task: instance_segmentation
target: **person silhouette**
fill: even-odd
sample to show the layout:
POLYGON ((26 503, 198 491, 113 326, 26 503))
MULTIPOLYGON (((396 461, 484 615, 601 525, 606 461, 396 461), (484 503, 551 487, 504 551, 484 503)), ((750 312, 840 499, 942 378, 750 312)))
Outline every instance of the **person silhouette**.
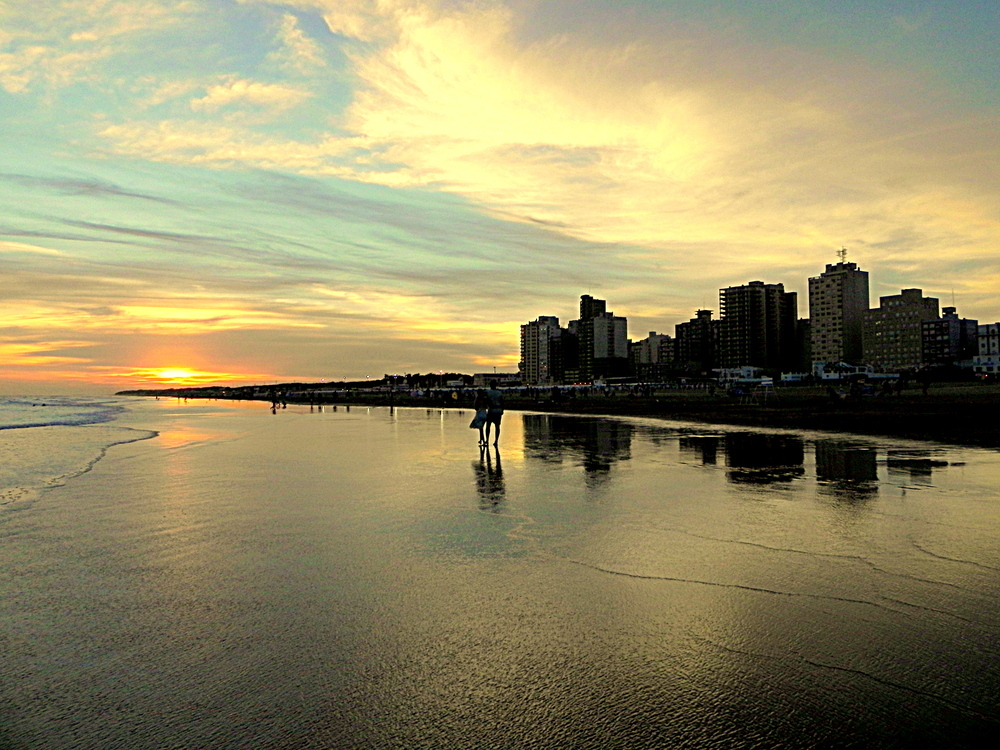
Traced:
POLYGON ((491 427, 495 425, 495 437, 493 443, 494 447, 498 445, 500 434, 502 417, 504 412, 504 405, 502 392, 498 390, 498 384, 496 380, 491 380, 489 384, 489 389, 485 392, 488 402, 487 420, 485 430, 485 444, 489 443, 491 427))
POLYGON ((482 446, 487 444, 484 434, 484 428, 487 423, 489 405, 489 401, 484 390, 479 389, 476 394, 474 405, 476 413, 469 427, 473 429, 478 428, 479 432, 479 445, 482 446))

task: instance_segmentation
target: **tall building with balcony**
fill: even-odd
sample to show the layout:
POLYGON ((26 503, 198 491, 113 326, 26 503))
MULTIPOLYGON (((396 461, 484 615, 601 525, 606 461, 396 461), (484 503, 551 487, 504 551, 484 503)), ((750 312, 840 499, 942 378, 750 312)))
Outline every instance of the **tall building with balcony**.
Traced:
POLYGON ((827 264, 825 272, 816 277, 809 278, 810 345, 812 360, 820 362, 861 364, 863 352, 863 334, 864 318, 869 306, 869 290, 868 273, 859 269, 855 263, 841 261, 835 264, 827 264))
POLYGON ((863 331, 863 355, 865 363, 885 372, 896 372, 920 367, 923 363, 923 322, 935 320, 939 317, 939 302, 937 298, 923 297, 921 289, 903 289, 900 294, 880 297, 880 307, 869 310, 865 315, 863 331))
POLYGON ((721 319, 719 329, 718 356, 721 368, 757 367, 777 371, 794 371, 798 366, 796 331, 797 321, 797 293, 785 292, 782 284, 765 284, 760 281, 752 281, 745 285, 720 289, 720 307, 721 319))
POLYGON ((547 385, 562 382, 563 375, 562 340, 564 331, 560 328, 558 316, 541 316, 535 320, 521 326, 520 359, 519 367, 522 382, 527 385, 547 385))

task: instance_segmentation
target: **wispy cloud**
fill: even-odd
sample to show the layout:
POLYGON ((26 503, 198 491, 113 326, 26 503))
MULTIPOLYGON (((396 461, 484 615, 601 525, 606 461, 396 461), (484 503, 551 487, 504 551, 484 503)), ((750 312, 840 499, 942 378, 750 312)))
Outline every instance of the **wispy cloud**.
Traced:
POLYGON ((176 202, 164 197, 129 191, 111 183, 90 179, 55 177, 50 178, 28 175, 0 173, 0 179, 26 187, 47 189, 69 195, 79 195, 133 198, 143 200, 172 204, 176 202))
POLYGON ((187 0, 54 0, 42 3, 5 3, 0 6, 0 24, 5 29, 0 38, 0 87, 11 93, 23 93, 36 84, 58 87, 65 86, 81 78, 93 77, 95 63, 116 53, 119 43, 141 32, 177 22, 193 4, 187 0))
POLYGON ((4 241, 0 240, 0 253, 30 253, 44 255, 61 256, 64 254, 59 251, 49 248, 23 243, 4 241))
POLYGON ((320 69, 326 68, 327 64, 319 44, 304 33, 294 15, 285 13, 282 17, 276 36, 280 47, 268 54, 268 59, 277 63, 282 69, 302 75, 316 74, 320 69))
POLYGON ((69 349, 91 347, 93 342, 72 340, 38 341, 4 337, 0 337, 0 366, 7 366, 32 368, 40 366, 73 364, 78 365, 91 362, 89 358, 54 353, 69 349))
POLYGON ((208 87, 205 96, 190 100, 191 110, 205 112, 214 112, 233 105, 251 105, 274 111, 282 111, 296 106, 312 96, 310 92, 294 87, 278 84, 272 84, 236 79, 208 87))

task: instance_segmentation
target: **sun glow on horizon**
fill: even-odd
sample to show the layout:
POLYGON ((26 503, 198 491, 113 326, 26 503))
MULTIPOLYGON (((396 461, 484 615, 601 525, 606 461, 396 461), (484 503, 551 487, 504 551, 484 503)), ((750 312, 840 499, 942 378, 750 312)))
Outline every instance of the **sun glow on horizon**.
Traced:
POLYGON ((273 379, 273 377, 254 373, 250 374, 223 372, 213 372, 197 370, 184 367, 171 366, 159 368, 143 368, 120 374, 118 377, 131 379, 149 384, 177 386, 192 386, 209 385, 223 383, 237 383, 258 382, 262 380, 273 379))

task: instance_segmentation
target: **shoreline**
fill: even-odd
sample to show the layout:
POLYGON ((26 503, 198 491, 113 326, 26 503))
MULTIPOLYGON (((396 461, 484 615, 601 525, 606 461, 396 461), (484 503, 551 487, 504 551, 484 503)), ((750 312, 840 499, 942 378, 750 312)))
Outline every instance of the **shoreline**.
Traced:
MULTIPOLYGON (((759 403, 743 403, 725 395, 701 390, 658 391, 652 396, 635 396, 622 391, 614 395, 594 394, 553 399, 550 390, 539 390, 530 395, 505 393, 505 407, 510 410, 616 416, 635 416, 747 427, 785 428, 931 441, 961 446, 1000 449, 1000 386, 979 384, 943 384, 931 387, 926 396, 918 389, 885 397, 833 398, 820 388, 782 388, 759 403)), ((392 406, 426 408, 472 408, 471 397, 457 397, 457 392, 441 391, 417 398, 406 393, 360 392, 338 393, 335 398, 288 398, 285 403, 356 406, 392 406)), ((191 391, 173 390, 156 394, 147 391, 144 396, 157 395, 175 398, 220 398, 191 391)), ((231 400, 254 400, 269 402, 266 398, 231 400)))

